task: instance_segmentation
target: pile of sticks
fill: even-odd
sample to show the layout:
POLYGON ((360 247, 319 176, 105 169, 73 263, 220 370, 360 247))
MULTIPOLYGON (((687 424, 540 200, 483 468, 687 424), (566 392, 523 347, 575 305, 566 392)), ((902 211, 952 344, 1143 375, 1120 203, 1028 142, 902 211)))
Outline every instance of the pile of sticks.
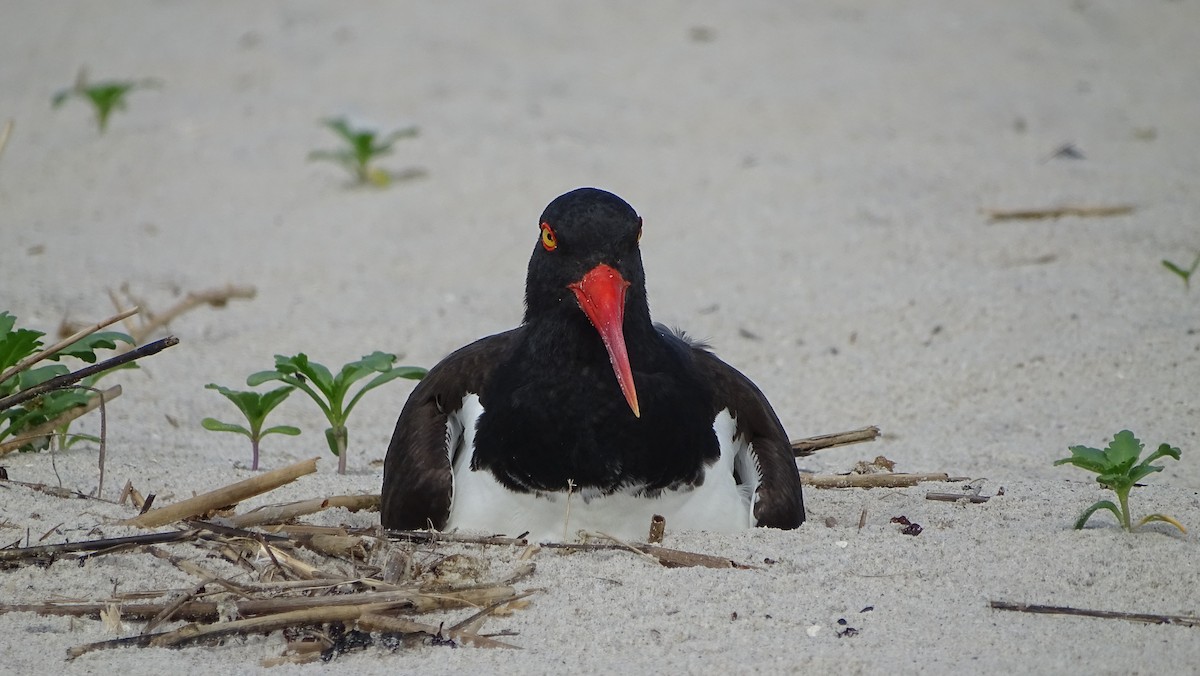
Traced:
POLYGON ((122 524, 156 531, 130 536, 0 549, 0 569, 30 565, 51 566, 117 554, 146 554, 174 566, 192 578, 194 583, 171 589, 143 589, 84 600, 46 600, 39 603, 0 604, 0 613, 19 612, 98 619, 120 634, 126 620, 145 623, 135 635, 76 646, 67 651, 70 659, 96 650, 126 647, 177 647, 218 644, 231 637, 248 637, 282 630, 284 642, 283 654, 263 664, 306 663, 375 644, 391 650, 419 644, 460 644, 486 648, 517 648, 501 639, 511 633, 481 634, 486 619, 526 608, 535 589, 518 589, 515 585, 535 573, 533 559, 543 548, 586 552, 606 550, 624 551, 658 565, 746 569, 752 567, 718 556, 675 550, 656 544, 629 544, 598 534, 581 544, 532 544, 525 539, 422 531, 386 532, 379 528, 332 527, 298 523, 298 518, 337 506, 353 511, 378 509, 379 495, 336 496, 269 505, 235 514, 230 507, 316 471, 316 457, 168 505, 150 510, 152 496, 143 497, 128 484, 122 494, 142 511, 122 524), (513 560, 512 569, 498 578, 488 574, 492 559, 513 560), (509 557, 488 557, 488 548, 508 548, 509 557), (461 620, 462 608, 475 611, 461 620))

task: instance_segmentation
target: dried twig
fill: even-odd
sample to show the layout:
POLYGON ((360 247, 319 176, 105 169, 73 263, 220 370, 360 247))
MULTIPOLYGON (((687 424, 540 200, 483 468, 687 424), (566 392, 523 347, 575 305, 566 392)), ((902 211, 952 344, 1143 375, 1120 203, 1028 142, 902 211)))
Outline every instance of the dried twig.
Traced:
MULTIPOLYGON (((154 314, 141 324, 131 329, 130 334, 136 344, 140 344, 145 339, 159 329, 165 326, 182 314, 202 305, 208 305, 220 308, 233 299, 254 299, 257 290, 252 286, 228 285, 224 287, 189 293, 180 301, 163 312, 154 314)), ((115 295, 111 294, 116 304, 115 295)))
POLYGON ((925 497, 927 500, 953 502, 985 503, 989 500, 991 496, 984 496, 972 493, 956 493, 928 492, 925 497))
POLYGON ((876 474, 817 475, 809 474, 801 474, 801 484, 819 488, 874 488, 878 487, 889 488, 911 487, 921 482, 949 482, 966 481, 967 477, 952 477, 945 473, 882 473, 876 474))
POLYGON ((1200 626, 1200 617, 1194 616, 1185 616, 1082 609, 1065 606, 1054 606, 1016 603, 994 600, 989 602, 990 607, 994 609, 1041 614, 1057 614, 1092 617, 1107 619, 1119 619, 1150 624, 1168 624, 1195 627, 1200 626))
POLYGON ((334 496, 293 502, 262 506, 245 513, 229 518, 228 522, 232 525, 240 527, 247 527, 288 522, 296 518, 330 508, 343 507, 353 512, 365 509, 378 508, 380 496, 376 495, 354 495, 334 496))
POLYGON ((142 628, 141 634, 151 634, 159 625, 172 619, 181 607, 188 602, 194 600, 196 596, 202 592, 210 581, 204 581, 199 584, 189 591, 181 593, 161 611, 148 621, 146 625, 142 628))
POLYGON ((73 385, 77 382, 92 375, 104 372, 146 356, 155 354, 179 343, 178 337, 170 336, 112 358, 48 380, 38 385, 16 393, 0 400, 0 412, 47 392, 73 385))
MULTIPOLYGON (((476 607, 513 600, 517 593, 511 586, 496 586, 481 589, 463 590, 432 594, 414 590, 407 590, 314 596, 288 596, 237 600, 229 604, 229 609, 244 617, 265 617, 290 612, 348 605, 364 607, 375 605, 387 605, 392 610, 418 613, 450 608, 476 607)), ((115 603, 111 600, 96 602, 51 601, 35 604, 0 604, 0 614, 11 612, 31 612, 48 616, 99 617, 99 613, 115 603)), ((223 605, 216 601, 192 600, 179 605, 175 612, 175 618, 191 621, 217 621, 223 605)), ((122 618, 148 620, 163 612, 171 603, 128 602, 116 604, 122 618)))
POLYGON ((122 394, 122 389, 120 385, 116 385, 103 391, 97 396, 92 397, 84 404, 68 410, 54 419, 41 424, 29 430, 21 436, 0 444, 0 456, 10 453, 35 440, 53 435, 61 427, 88 413, 122 394))
POLYGON ((443 630, 439 627, 402 618, 388 616, 375 613, 365 613, 358 621, 359 626, 370 631, 393 632, 404 634, 420 634, 440 638, 445 636, 465 644, 483 648, 496 648, 519 649, 519 647, 490 638, 462 631, 443 630))
POLYGON ((1136 209, 1134 205, 1123 204, 1121 205, 1087 206, 1066 206, 1046 208, 1007 210, 986 209, 982 211, 993 222, 1011 220, 1024 220, 1055 219, 1067 216, 1086 217, 1109 217, 1130 214, 1136 209))
POLYGON ((820 450, 833 447, 872 441, 880 436, 880 429, 876 426, 870 426, 846 432, 822 435, 791 441, 793 453, 798 457, 807 456, 820 450))
POLYGON ((542 547, 553 549, 562 549, 584 551, 634 551, 639 554, 651 557, 664 567, 702 567, 724 569, 752 569, 756 567, 738 563, 727 558, 666 548, 647 544, 607 543, 541 543, 542 547))
POLYGON ((501 536, 476 536, 451 532, 445 533, 434 531, 389 531, 385 532, 388 538, 403 541, 425 543, 447 542, 469 544, 498 545, 513 545, 524 546, 528 544, 528 540, 524 538, 513 538, 501 536))
POLYGON ((42 559, 59 554, 79 552, 95 552, 134 545, 140 546, 190 540, 196 537, 196 530, 185 530, 112 538, 34 546, 20 548, 0 549, 0 561, 16 561, 34 559, 42 559))
POLYGON ((243 500, 279 487, 307 474, 316 472, 316 457, 286 467, 270 471, 243 481, 164 507, 151 510, 146 513, 125 521, 124 524, 146 528, 153 528, 205 513, 211 510, 239 503, 243 500))
POLYGON ((39 352, 24 359, 0 374, 0 383, 13 376, 27 369, 38 362, 61 351, 77 342, 85 337, 137 313, 140 309, 136 307, 119 313, 83 329, 55 344, 39 352))

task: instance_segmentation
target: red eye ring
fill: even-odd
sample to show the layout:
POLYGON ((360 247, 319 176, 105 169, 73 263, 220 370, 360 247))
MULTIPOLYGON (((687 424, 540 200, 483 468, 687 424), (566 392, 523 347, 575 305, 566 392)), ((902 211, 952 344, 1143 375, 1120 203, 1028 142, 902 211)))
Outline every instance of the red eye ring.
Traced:
POLYGON ((546 251, 554 251, 557 247, 557 238, 551 226, 547 223, 541 223, 541 236, 540 240, 543 247, 546 251))

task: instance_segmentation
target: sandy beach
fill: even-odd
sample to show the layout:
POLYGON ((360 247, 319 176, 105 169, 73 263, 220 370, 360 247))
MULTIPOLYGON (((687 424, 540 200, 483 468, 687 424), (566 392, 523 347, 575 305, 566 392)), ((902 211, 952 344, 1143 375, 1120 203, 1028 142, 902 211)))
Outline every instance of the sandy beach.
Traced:
MULTIPOLYGON (((0 547, 145 533, 119 523, 137 510, 111 502, 128 480, 163 505, 252 476, 246 440, 202 429, 202 417, 234 421, 235 409, 205 383, 244 389, 245 377, 299 351, 333 367, 380 349, 427 368, 462 344, 520 323, 525 273, 544 205, 577 186, 598 186, 624 197, 645 219, 642 249, 653 318, 700 337, 762 387, 793 439, 877 424, 883 438, 799 459, 802 472, 836 474, 883 454, 902 472, 940 472, 973 479, 986 504, 927 501, 928 491, 962 491, 962 482, 897 489, 805 489, 808 522, 797 531, 756 530, 734 535, 668 530, 665 545, 754 565, 752 570, 667 569, 625 552, 535 553, 529 605, 485 623, 521 651, 424 644, 392 653, 377 647, 338 657, 334 666, 365 674, 404 673, 1192 673, 1200 662, 1200 627, 992 610, 993 601, 1180 616, 1200 616, 1198 539, 1159 522, 1129 535, 1104 513, 1079 532, 1071 527, 1083 508, 1109 495, 1082 469, 1052 466, 1074 444, 1102 447, 1124 428, 1153 448, 1168 442, 1184 452, 1132 492, 1134 517, 1160 511, 1200 529, 1200 295, 1160 263, 1190 264, 1200 251, 1200 45, 1196 2, 1027 1, 983 4, 925 0, 890 6, 855 1, 809 4, 769 1, 622 3, 6 2, 0 12, 0 125, 14 121, 0 158, 0 308, 53 337, 62 322, 91 323, 113 313, 110 289, 160 311, 192 292, 232 284, 255 286, 257 297, 185 313, 168 327, 181 344, 104 380, 125 390, 108 408, 104 500, 66 499, 0 480, 0 547), (424 174, 383 188, 349 186, 346 171, 307 156, 339 141, 319 120, 340 116, 381 131, 418 126, 379 166, 424 174), (84 67, 92 81, 154 78, 156 87, 132 91, 100 135, 85 101, 50 102, 84 67), (1083 209, 1060 217, 995 219, 995 211, 1083 209), (914 538, 890 520, 902 515, 924 527, 914 538)), ((285 648, 280 632, 203 647, 106 649, 67 661, 69 647, 140 633, 141 623, 0 613, 0 669, 8 673, 314 673, 326 664, 261 666, 285 648)), ((295 394, 269 418, 304 432, 264 440, 265 470, 320 456, 319 471, 238 508, 324 496, 379 493, 386 444, 412 382, 399 380, 367 395, 350 420, 349 473, 338 476, 316 407, 295 394)), ((0 604, 107 598, 117 591, 193 588, 200 580, 142 552, 0 569, 0 604)), ((99 481, 95 443, 0 457, 9 479, 94 493, 99 481)), ((499 579, 520 564, 521 547, 471 548, 499 579)), ((377 526, 379 514, 333 509, 306 521, 323 525, 377 526)), ((72 429, 99 434, 94 412, 72 429)))

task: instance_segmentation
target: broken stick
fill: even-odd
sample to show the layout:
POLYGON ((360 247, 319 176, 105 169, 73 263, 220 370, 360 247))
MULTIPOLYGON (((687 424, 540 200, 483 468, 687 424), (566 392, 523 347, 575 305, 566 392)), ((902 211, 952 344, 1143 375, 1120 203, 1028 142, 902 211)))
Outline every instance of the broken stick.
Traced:
POLYGON ((822 449, 865 442, 874 440, 880 436, 880 429, 876 426, 870 426, 846 432, 822 435, 791 441, 792 450, 795 456, 800 457, 810 455, 822 449))
POLYGON ((1110 217, 1133 213, 1135 206, 1126 204, 1120 205, 1084 206, 1066 206, 1036 209, 1001 210, 994 209, 984 210, 991 222, 1011 220, 1022 220, 1055 219, 1067 216, 1084 217, 1110 217))
POLYGON ((1184 616, 1113 611, 1093 610, 1062 606, 1054 606, 994 601, 989 602, 991 608, 995 609, 1040 614, 1059 614, 1100 618, 1107 619, 1118 619, 1153 624, 1168 624, 1195 627, 1200 626, 1200 617, 1194 616, 1184 616))
POLYGON ((239 503, 243 500, 269 491, 291 482, 300 477, 315 472, 318 458, 315 457, 286 467, 270 471, 258 476, 170 505, 152 510, 126 521, 122 524, 146 528, 153 528, 202 514, 215 509, 239 503))
POLYGON ((967 477, 951 477, 945 473, 880 473, 874 474, 821 475, 801 474, 801 484, 818 488, 897 488, 914 486, 921 482, 947 482, 966 481, 967 477))
POLYGON ((172 335, 168 337, 143 346, 112 358, 48 380, 38 385, 19 392, 0 400, 0 412, 50 391, 74 385, 77 382, 92 375, 113 369, 126 363, 134 361, 142 357, 152 355, 177 344, 180 340, 172 335))

